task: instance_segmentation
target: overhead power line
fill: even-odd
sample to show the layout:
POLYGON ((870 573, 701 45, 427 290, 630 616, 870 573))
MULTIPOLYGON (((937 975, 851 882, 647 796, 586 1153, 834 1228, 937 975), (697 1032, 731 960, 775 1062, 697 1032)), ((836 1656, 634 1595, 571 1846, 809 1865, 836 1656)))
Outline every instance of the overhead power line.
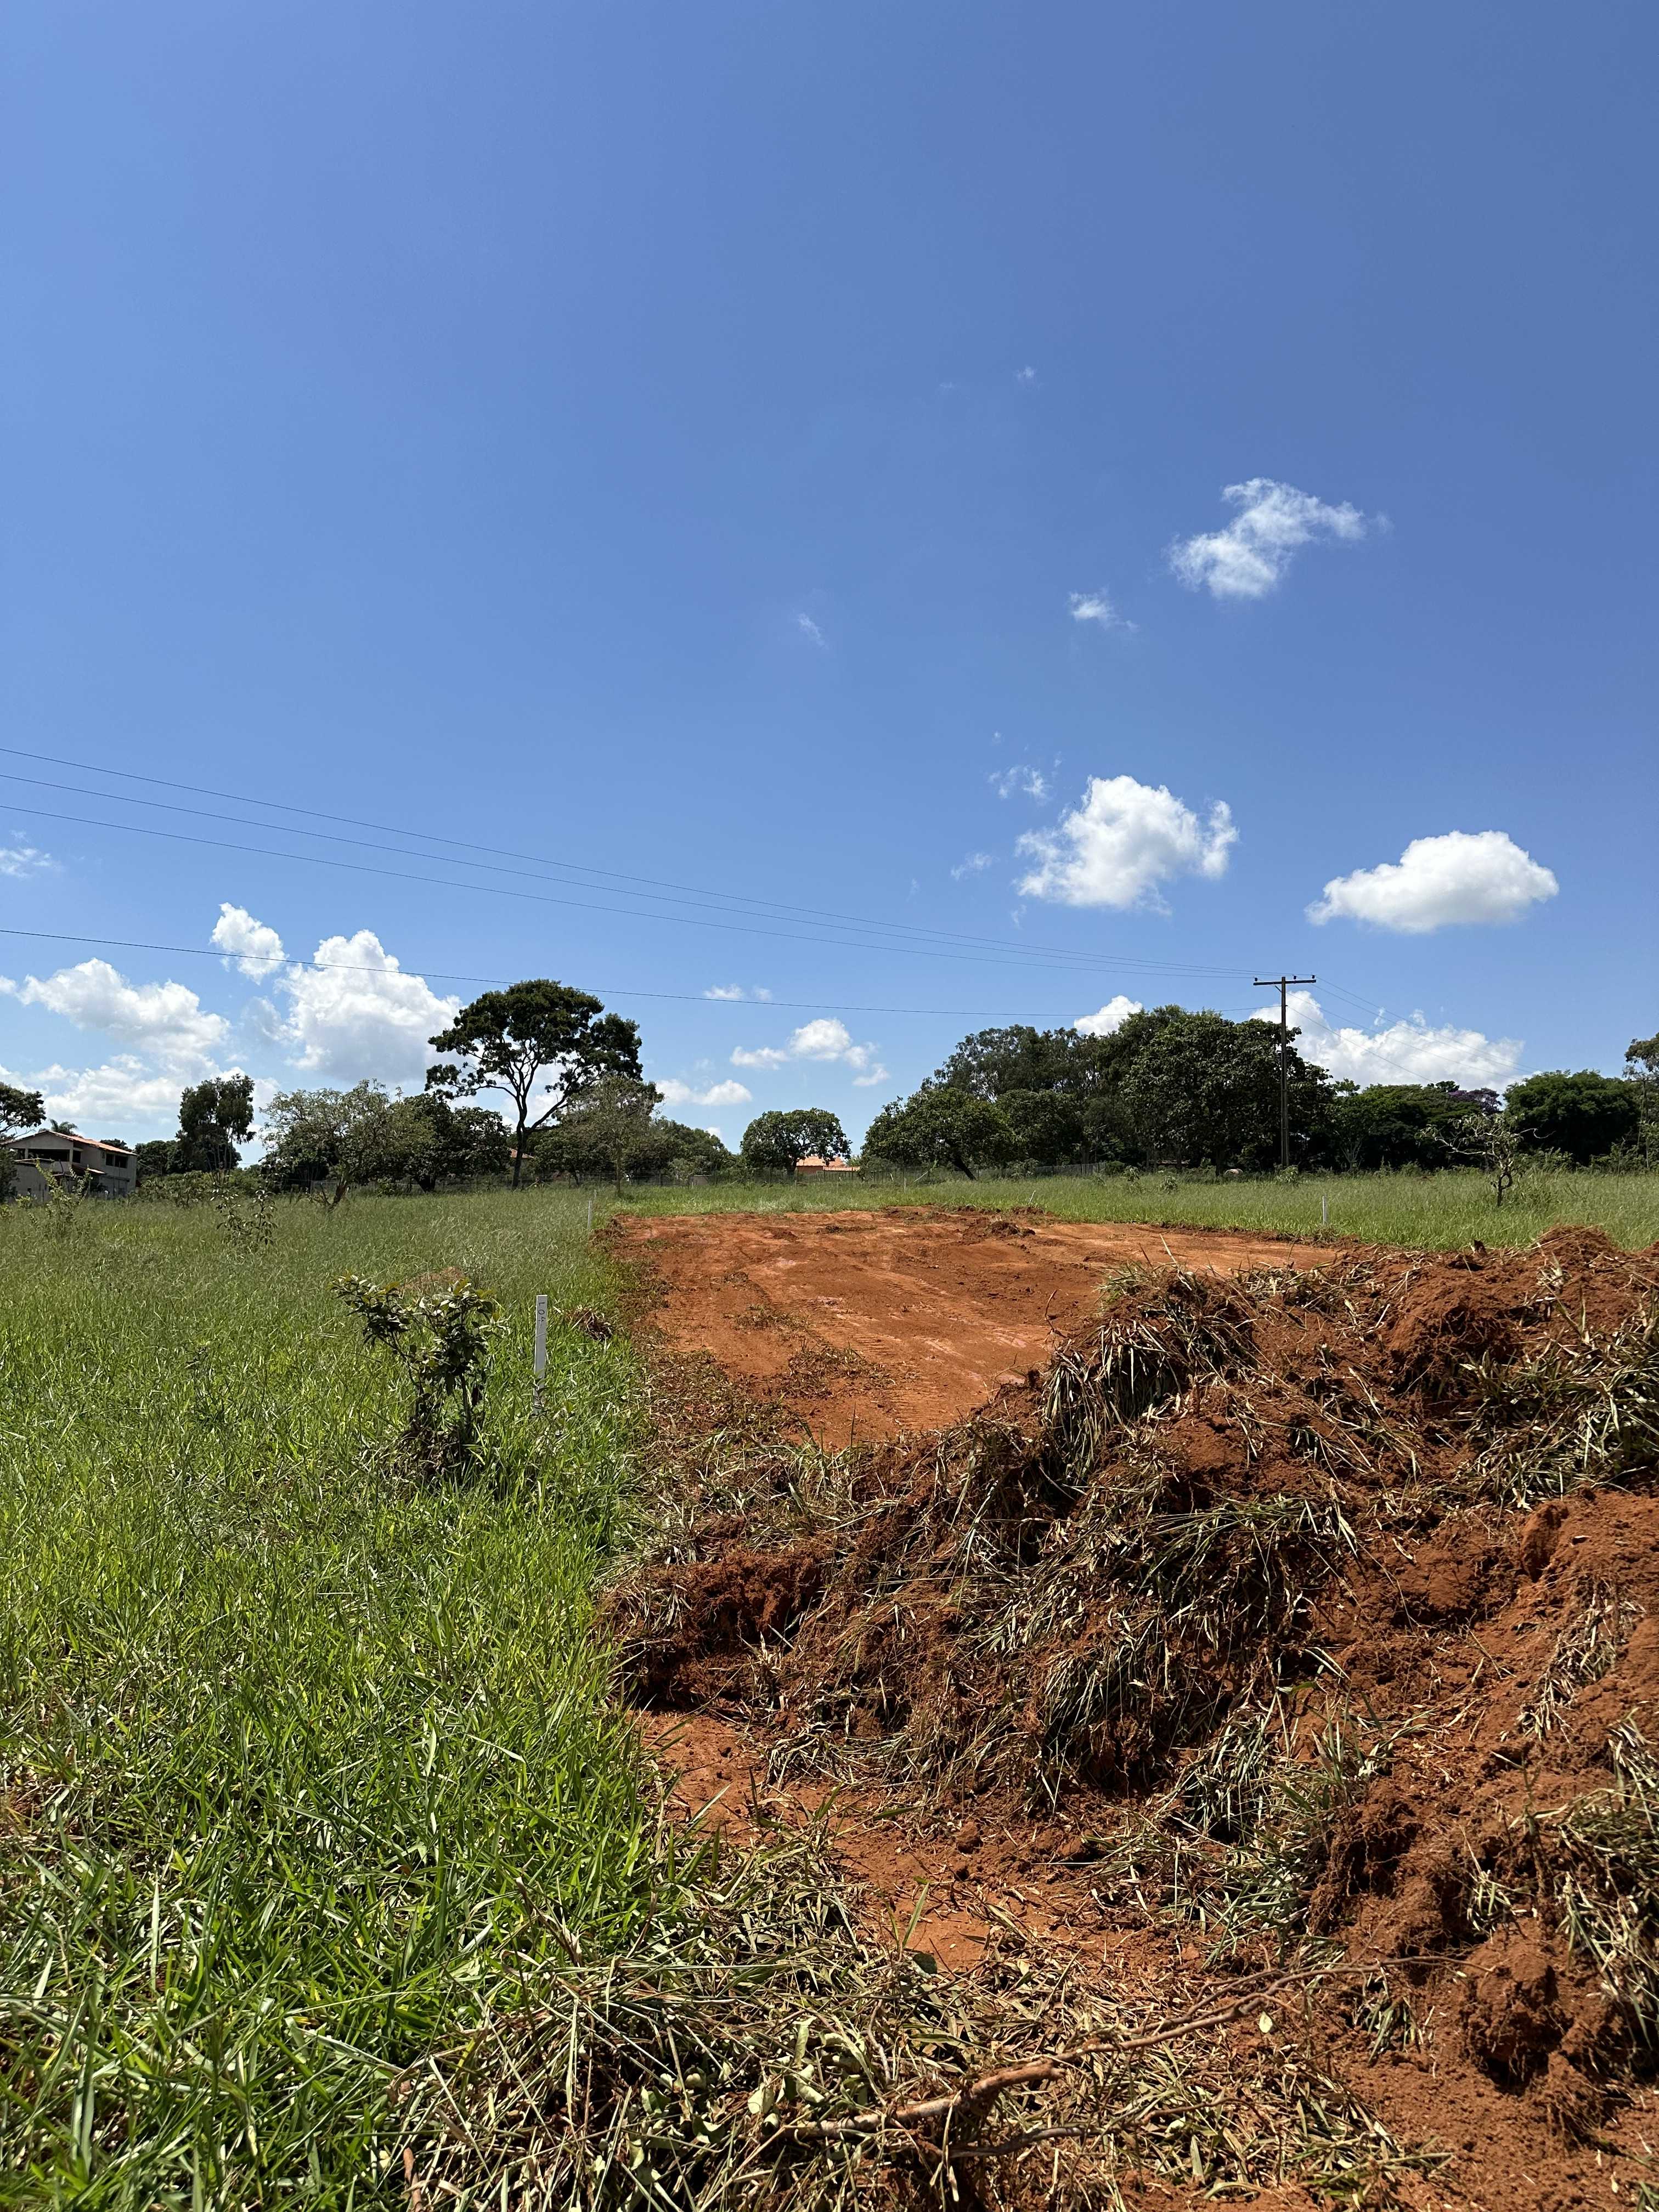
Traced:
MULTIPOLYGON (((41 820, 66 822, 133 835, 416 884, 470 896, 486 896, 635 920, 671 921, 674 926, 863 951, 882 951, 951 962, 1098 975, 1139 968, 1158 970, 1166 965, 1127 956, 1107 959, 1085 956, 1009 957, 1018 951, 952 952, 936 946, 892 945, 764 927, 757 923, 723 922, 690 915, 653 915, 632 909, 483 883, 467 883, 324 855, 288 852, 143 824, 117 822, 40 808, 30 809, 41 820)), ((1236 981, 1244 971, 1216 969, 1198 972, 1236 981)))
MULTIPOLYGON (((435 969, 420 963, 392 970, 366 963, 307 960, 290 954, 264 956, 229 952, 221 947, 179 945, 165 941, 125 939, 80 933, 31 930, 0 925, 0 937, 125 951, 137 950, 229 963, 252 959, 275 975, 285 968, 383 976, 390 972, 411 980, 434 980, 503 988, 513 979, 508 976, 435 969)), ((771 998, 734 1000, 711 997, 708 994, 673 994, 632 987, 593 984, 594 994, 621 1000, 640 1000, 727 1009, 738 1006, 763 1013, 774 1011, 1011 1022, 1037 1025, 1046 1018, 1030 1009, 890 1006, 823 1000, 797 1001, 771 998)), ((1420 1073, 1380 1052, 1376 1058, 1413 1081, 1423 1081, 1420 1073)), ((1255 1007, 1213 1009, 1231 1020, 1262 1017, 1255 1007)), ((1075 1018, 1064 1013, 1047 1016, 1056 1026, 1073 1027, 1075 1018)))
MULTIPOLYGON (((1246 970, 1122 955, 1107 958, 1040 942, 1025 944, 764 899, 453 839, 433 833, 60 757, 31 749, 0 745, 0 755, 171 791, 447 847, 448 853, 411 852, 287 823, 254 821, 119 792, 85 792, 79 787, 0 770, 9 782, 292 836, 301 836, 454 868, 524 877, 527 872, 498 865, 512 860, 557 873, 526 878, 555 882, 571 878, 570 890, 594 890, 660 906, 697 906, 734 916, 728 921, 516 890, 496 884, 425 876, 313 854, 283 851, 128 822, 109 821, 27 805, 43 818, 383 877, 455 891, 513 897, 639 921, 663 921, 843 950, 905 954, 1091 975, 1118 970, 1241 981, 1246 970), (767 920, 802 921, 805 931, 762 927, 767 920), (860 935, 811 933, 815 923, 860 935), (482 860, 451 859, 451 854, 481 854, 482 860)), ((1016 1016, 988 1009, 919 1008, 772 1000, 746 1002, 793 1010, 984 1019, 1038 1019, 1027 1010, 1016 1016)), ((220 950, 59 933, 4 930, 0 934, 208 958, 225 957, 220 950)), ((702 994, 611 988, 609 995, 691 1004, 721 1004, 702 994)), ((1372 1043, 1371 1058, 1408 1080, 1423 1080, 1419 1069, 1372 1043)), ((1369 1014, 1375 1002, 1327 979, 1321 990, 1369 1014)), ((450 981, 490 984, 505 979, 449 971, 404 969, 450 981)), ((283 966, 345 969, 349 964, 285 958, 283 966)))
MULTIPOLYGON (((252 960, 275 976, 286 968, 384 976, 390 973, 411 980, 432 980, 505 988, 514 977, 441 970, 420 964, 391 969, 366 963, 308 960, 289 955, 248 955, 215 946, 186 945, 153 940, 128 940, 83 933, 0 927, 0 937, 122 950, 138 950, 230 963, 252 960)), ((887 1016, 1033 1022, 1038 1018, 1028 1010, 1016 1013, 1006 1009, 974 1009, 856 1005, 824 1000, 793 1001, 772 998, 736 1000, 710 997, 708 994, 678 994, 594 983, 593 994, 617 1000, 640 999, 699 1005, 713 1010, 739 1006, 763 1013, 775 1010, 887 1016)), ((1062 1015, 1053 1018, 1069 1026, 1072 1017, 1062 1015)))
MULTIPOLYGON (((193 797, 218 798, 272 812, 303 815, 307 818, 450 848, 451 852, 483 854, 482 860, 454 860, 441 853, 415 853, 283 823, 249 821, 168 801, 147 800, 118 792, 88 792, 78 787, 0 770, 9 781, 70 793, 103 802, 158 809, 269 832, 307 836, 446 866, 521 876, 523 871, 501 867, 503 860, 523 860, 537 870, 556 870, 559 877, 599 878, 592 883, 573 883, 570 887, 675 905, 691 904, 735 914, 746 909, 758 919, 825 923, 838 928, 877 933, 894 942, 865 949, 919 950, 904 939, 930 940, 936 945, 980 949, 985 957, 1009 958, 1020 964, 1042 964, 1042 955, 1064 966, 1133 966, 1151 971, 1242 978, 1245 970, 1122 956, 1109 963, 1073 949, 1043 944, 1025 944, 892 920, 798 906, 744 894, 601 869, 586 863, 471 843, 406 826, 383 824, 266 799, 68 760, 21 748, 0 746, 0 754, 187 793, 193 797)), ((94 820, 34 808, 44 818, 68 820, 128 832, 142 832, 146 825, 94 820)), ((670 918, 620 907, 592 907, 591 910, 652 919, 670 918)), ((322 856, 266 852, 266 857, 317 860, 322 856)), ((845 946, 858 940, 828 939, 823 941, 845 946)), ((751 934, 787 934, 752 928, 751 934)), ((820 941, 809 936, 795 941, 820 941)))

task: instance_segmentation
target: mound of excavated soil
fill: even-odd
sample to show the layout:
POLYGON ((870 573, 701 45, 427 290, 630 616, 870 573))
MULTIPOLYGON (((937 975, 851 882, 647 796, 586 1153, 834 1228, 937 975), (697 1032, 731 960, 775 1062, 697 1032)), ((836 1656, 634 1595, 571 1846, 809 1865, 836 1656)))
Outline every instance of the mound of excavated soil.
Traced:
POLYGON ((1230 1274, 1265 1267, 1313 1265, 1333 1256, 1328 1249, 1234 1232, 1062 1223, 1035 1212, 1000 1212, 969 1208, 769 1215, 714 1214, 632 1218, 613 1231, 612 1250, 639 1269, 657 1296, 650 1317, 676 1353, 706 1355, 747 1392, 791 1415, 828 1448, 946 1425, 1044 1364, 1064 1337, 1097 1309, 1103 1282, 1127 1267, 1146 1265, 1230 1274))
MULTIPOLYGON (((1020 1385, 952 1426, 826 1462, 757 1447, 670 1468, 652 1550, 612 1594, 611 1620, 654 1735, 681 1725, 686 1796, 727 1791, 741 1823, 773 1820, 843 1784, 844 1859, 893 1911, 911 1900, 943 1964, 969 1963, 990 1923, 1064 1951, 1076 1971, 1163 1989, 1172 2017, 1243 1972, 1334 1962, 1307 2028, 1321 2068, 1427 2163, 1423 2181, 1377 2201, 1565 2211, 1650 2182, 1659 2059, 1659 1251, 1626 1255, 1594 1231, 1566 1230, 1522 1254, 1346 1254, 1323 1268, 1227 1278, 1178 1267, 1122 1285, 1020 1385)), ((1182 2187, 1180 2143, 1149 2169, 1182 2187)))

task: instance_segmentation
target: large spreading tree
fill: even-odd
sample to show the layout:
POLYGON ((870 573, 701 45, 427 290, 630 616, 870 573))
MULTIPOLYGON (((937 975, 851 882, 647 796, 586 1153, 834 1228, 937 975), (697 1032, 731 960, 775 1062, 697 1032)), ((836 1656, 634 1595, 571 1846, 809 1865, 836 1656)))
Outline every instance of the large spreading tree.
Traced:
POLYGON ((642 1080, 637 1024, 605 1011, 599 999, 561 983, 546 979, 521 981, 502 990, 488 992, 462 1009, 453 1024, 429 1040, 435 1050, 456 1056, 428 1071, 428 1091, 451 1100, 493 1091, 510 1099, 514 1115, 513 1185, 520 1185, 527 1137, 556 1121, 570 1107, 606 1079, 642 1080))
POLYGON ((865 1154, 908 1166, 946 1165, 975 1180, 977 1167, 1006 1163, 1018 1149, 1015 1129, 1000 1103, 945 1085, 927 1083, 908 1100, 888 1105, 872 1121, 865 1139, 865 1154))
POLYGON ((608 1174, 619 1194, 629 1176, 661 1171, 669 1160, 668 1140, 652 1119, 663 1095, 652 1085, 624 1075, 605 1078, 586 1092, 537 1146, 537 1158, 539 1169, 576 1175, 608 1174))
MULTIPOLYGON (((959 1044, 929 1082, 878 1115, 865 1141, 866 1152, 908 1164, 945 1164, 963 1170, 1014 1159, 1054 1166, 1081 1160, 1260 1166, 1271 1164, 1278 1146, 1279 1038, 1274 1025, 1170 1006, 1135 1012, 1104 1036, 1018 1025, 975 1032, 959 1044)), ((1287 1057, 1293 1157, 1307 1163, 1326 1157, 1331 1143, 1333 1091, 1326 1072, 1304 1061, 1292 1046, 1287 1057)))
MULTIPOLYGON (((1277 1156, 1279 1120, 1279 1033, 1277 1025, 1251 1018, 1237 1022, 1211 1012, 1194 1012, 1173 1006, 1131 1016, 1115 1034, 1125 1055, 1121 1089, 1123 1105, 1144 1158, 1180 1165, 1268 1167, 1277 1156)), ((1325 1071, 1304 1060, 1292 1043, 1285 1048, 1292 1158, 1302 1164, 1322 1157, 1329 1141, 1331 1085, 1325 1071)))
POLYGON ((802 1159, 818 1157, 827 1161, 849 1158, 851 1148, 837 1116, 828 1109, 801 1108, 764 1112, 748 1125, 740 1143, 741 1158, 747 1167, 792 1171, 802 1159))

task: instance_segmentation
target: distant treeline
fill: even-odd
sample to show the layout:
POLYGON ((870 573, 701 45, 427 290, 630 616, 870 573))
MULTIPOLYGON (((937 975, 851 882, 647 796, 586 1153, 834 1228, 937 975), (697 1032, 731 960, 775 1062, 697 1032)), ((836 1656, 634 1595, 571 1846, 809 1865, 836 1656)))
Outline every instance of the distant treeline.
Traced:
MULTIPOLYGON (((1078 1161, 1262 1170, 1276 1163, 1279 1133, 1279 1034, 1275 1024, 1168 1006, 1133 1014, 1105 1036, 1021 1025, 984 1030, 965 1038, 918 1091, 878 1113, 865 1138, 865 1156, 906 1165, 946 1164, 965 1171, 1022 1161, 1057 1167, 1078 1161)), ((1481 1126, 1501 1118, 1523 1148, 1580 1166, 1597 1162, 1638 1166, 1659 1152, 1659 1037, 1632 1041, 1622 1078, 1589 1072, 1540 1073, 1511 1086, 1502 1105, 1494 1090, 1464 1090, 1449 1082, 1358 1086, 1305 1060, 1292 1040, 1285 1054, 1291 1163, 1298 1167, 1353 1171, 1449 1166, 1474 1154, 1481 1126)))
MULTIPOLYGON (((483 994, 431 1042, 453 1058, 430 1069, 422 1093, 397 1097, 375 1083, 277 1094, 263 1115, 266 1152, 256 1171, 266 1188, 296 1191, 322 1183, 425 1190, 461 1181, 605 1177, 615 1181, 791 1171, 803 1158, 846 1159, 852 1152, 836 1115, 823 1107, 766 1111, 751 1121, 735 1154, 714 1133, 660 1115, 662 1094, 642 1077, 638 1030, 588 994, 544 979, 483 994), (506 1113, 466 1102, 488 1092, 505 1099, 506 1113)), ((864 1140, 865 1160, 900 1169, 1100 1166, 1268 1170, 1278 1160, 1281 1041, 1276 1025, 1170 1006, 1133 1014, 1107 1036, 1017 1024, 970 1034, 915 1093, 878 1112, 864 1140)), ((1444 1083, 1355 1085, 1304 1058, 1292 1031, 1283 1057, 1292 1165, 1324 1170, 1433 1170, 1517 1151, 1570 1166, 1659 1164, 1659 1036, 1631 1042, 1622 1077, 1561 1071, 1536 1074, 1498 1093, 1444 1083)), ((253 1133, 253 1083, 240 1075, 207 1079, 184 1091, 177 1137, 137 1146, 138 1181, 232 1170, 253 1133)))

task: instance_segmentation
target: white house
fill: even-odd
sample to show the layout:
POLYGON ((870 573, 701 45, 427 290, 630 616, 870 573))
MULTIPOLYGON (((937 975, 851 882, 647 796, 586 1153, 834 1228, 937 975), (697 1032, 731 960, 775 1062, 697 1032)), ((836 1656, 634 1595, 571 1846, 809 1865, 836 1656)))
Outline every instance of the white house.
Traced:
POLYGON ((46 1196, 49 1185, 88 1179, 89 1195, 115 1197, 131 1195, 136 1186, 136 1159, 132 1151, 118 1145, 48 1128, 12 1141, 9 1148, 18 1162, 14 1185, 16 1194, 27 1197, 46 1196))

